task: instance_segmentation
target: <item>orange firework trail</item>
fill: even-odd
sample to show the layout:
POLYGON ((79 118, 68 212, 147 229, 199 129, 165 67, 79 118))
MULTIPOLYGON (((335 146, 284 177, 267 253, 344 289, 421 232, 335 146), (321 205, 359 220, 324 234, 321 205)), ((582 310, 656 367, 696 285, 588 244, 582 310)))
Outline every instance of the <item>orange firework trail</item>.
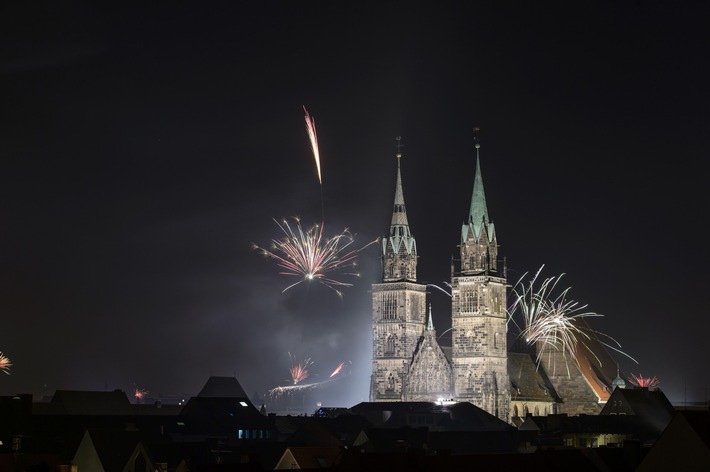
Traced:
MULTIPOLYGON (((336 291, 340 297, 342 293, 335 287, 353 285, 332 278, 328 274, 337 270, 355 267, 357 254, 378 240, 373 241, 358 249, 349 249, 354 242, 354 238, 347 229, 334 237, 327 239, 323 236, 323 225, 315 225, 304 231, 298 218, 294 218, 296 223, 295 232, 286 219, 281 224, 275 221, 286 237, 279 239, 273 239, 271 251, 253 244, 253 248, 260 251, 265 256, 275 259, 277 265, 283 269, 281 275, 300 277, 300 280, 286 287, 283 292, 305 281, 317 281, 336 291)), ((345 275, 360 275, 356 273, 346 273, 345 275)))
POLYGON ((319 149, 317 136, 315 124, 315 120, 311 117, 305 107, 304 105, 303 107, 305 114, 305 120, 307 133, 309 138, 316 165, 318 176, 319 182, 322 186, 321 170, 319 149))
MULTIPOLYGON (((341 362, 329 377, 330 379, 339 373, 340 373, 346 362, 341 362)), ((348 361, 349 362, 351 363, 352 362, 348 361)))
POLYGON ((10 359, 1 352, 0 353, 0 371, 4 372, 5 374, 10 375, 10 369, 12 366, 10 359))

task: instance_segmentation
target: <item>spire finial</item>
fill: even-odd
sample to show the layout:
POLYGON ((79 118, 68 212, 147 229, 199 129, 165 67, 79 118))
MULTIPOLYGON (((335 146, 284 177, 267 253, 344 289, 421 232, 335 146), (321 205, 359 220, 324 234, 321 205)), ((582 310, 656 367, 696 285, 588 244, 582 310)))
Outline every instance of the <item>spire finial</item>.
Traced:
POLYGON ((402 157, 401 149, 403 146, 403 144, 401 144, 402 137, 400 136, 398 136, 394 139, 396 139, 396 144, 397 152, 396 156, 398 159, 402 157))
POLYGON ((431 303, 429 303, 429 310, 427 324, 427 331, 432 331, 434 330, 433 326, 433 322, 431 310, 431 303))
POLYGON ((475 147, 476 149, 480 149, 480 127, 474 127, 473 129, 474 133, 474 137, 475 147))

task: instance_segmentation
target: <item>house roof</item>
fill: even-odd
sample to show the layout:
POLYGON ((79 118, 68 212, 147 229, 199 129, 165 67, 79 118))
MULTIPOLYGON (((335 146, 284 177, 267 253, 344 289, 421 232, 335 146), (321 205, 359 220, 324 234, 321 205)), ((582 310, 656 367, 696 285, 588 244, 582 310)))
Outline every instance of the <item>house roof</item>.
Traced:
POLYGON ((623 373, 619 373, 618 368, 618 363, 611 355, 605 344, 610 345, 615 342, 610 339, 604 342, 600 337, 588 324, 583 318, 577 318, 574 322, 577 327, 589 336, 589 339, 585 338, 580 338, 579 342, 576 344, 575 355, 578 361, 578 365, 581 372, 600 400, 605 401, 610 398, 612 384, 618 375, 623 379, 623 373))
POLYGON ((103 468, 107 472, 118 472, 123 471, 134 452, 140 444, 139 434, 136 432, 130 432, 109 428, 90 428, 86 430, 85 439, 89 438, 97 454, 103 468))
POLYGON ((197 397, 202 397, 240 398, 248 398, 244 390, 237 379, 234 377, 228 377, 210 376, 197 397))
POLYGON ((282 461, 295 462, 300 469, 316 469, 333 467, 342 450, 338 447, 289 447, 284 452, 276 467, 279 468, 293 468, 290 463, 282 465, 282 461))
POLYGON ((213 431, 220 434, 233 435, 240 429, 270 429, 270 420, 260 413, 246 398, 202 397, 191 397, 178 417, 185 426, 185 430, 193 432, 200 432, 213 431))
POLYGON ((54 395, 51 402, 52 407, 42 413, 49 414, 90 415, 130 415, 134 412, 126 394, 122 390, 106 391, 89 391, 57 390, 54 395))
POLYGON ((659 434, 668 424, 675 414, 675 409, 667 398, 660 389, 654 390, 650 390, 647 388, 641 388, 623 389, 617 388, 612 393, 606 404, 601 410, 600 415, 617 415, 638 416, 648 426, 659 434))
POLYGON ((312 417, 305 423, 300 426, 287 440, 287 444, 309 446, 321 445, 336 446, 351 446, 361 431, 372 426, 372 424, 360 415, 346 414, 334 418, 312 417))
POLYGON ((439 404, 435 402, 363 402, 351 408, 352 413, 365 416, 377 426, 394 427, 400 427, 410 424, 410 418, 418 416, 436 416, 438 420, 435 426, 440 430, 473 431, 490 431, 507 430, 514 427, 469 402, 460 402, 449 404, 439 404), (376 418, 382 421, 372 421, 376 418))
POLYGON ((532 356, 528 353, 508 352, 508 372, 511 384, 511 401, 529 401, 554 402, 558 397, 553 385, 544 373, 543 369, 537 367, 532 356))
POLYGON ((654 443, 636 470, 642 471, 671 470, 678 469, 704 471, 710 470, 710 411, 678 411, 654 443))

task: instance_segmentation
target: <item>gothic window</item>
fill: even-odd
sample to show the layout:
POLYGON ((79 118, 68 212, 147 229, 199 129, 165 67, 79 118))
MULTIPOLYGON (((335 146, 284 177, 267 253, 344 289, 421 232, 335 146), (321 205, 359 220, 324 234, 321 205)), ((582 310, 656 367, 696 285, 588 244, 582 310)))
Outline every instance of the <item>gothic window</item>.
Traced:
POLYGON ((468 389, 472 389, 473 388, 474 378, 472 373, 470 372, 469 371, 467 378, 467 387, 468 389))
POLYGON ((477 311, 479 301, 477 292, 476 287, 464 287, 461 291, 461 312, 472 312, 477 311))
POLYGON ((514 407, 514 411, 512 412, 514 412, 513 416, 516 417, 518 417, 518 408, 516 404, 514 407))
POLYGON ((382 299, 382 304, 381 308, 382 312, 382 318, 386 320, 392 320, 396 319, 397 309, 397 298, 395 293, 384 293, 382 299))
POLYGON ((524 410, 523 412, 525 417, 527 417, 529 413, 529 411, 527 406, 528 405, 524 406, 524 410))
POLYGON ((395 353, 396 336, 392 335, 391 335, 387 337, 387 338, 385 346, 385 354, 391 355, 395 353))
POLYGON ((534 414, 535 416, 539 416, 539 411, 537 405, 534 409, 534 414))
POLYGON ((390 373, 388 379, 388 390, 394 390, 395 384, 395 382, 393 374, 390 373))

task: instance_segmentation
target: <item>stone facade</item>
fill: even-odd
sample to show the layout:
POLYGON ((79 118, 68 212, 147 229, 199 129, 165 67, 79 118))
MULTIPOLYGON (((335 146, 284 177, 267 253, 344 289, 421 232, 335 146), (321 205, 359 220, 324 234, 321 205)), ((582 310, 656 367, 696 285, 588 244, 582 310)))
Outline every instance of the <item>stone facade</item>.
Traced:
MULTIPOLYGON (((417 283, 417 246, 409 227, 402 189, 400 162, 401 154, 397 154, 398 160, 395 200, 389 234, 382 239, 382 282, 372 285, 373 356, 370 401, 434 401, 444 399, 472 403, 505 421, 521 421, 527 414, 580 413, 597 414, 608 397, 609 374, 601 371, 590 359, 601 359, 608 354, 598 342, 579 365, 558 352, 543 356, 537 363, 534 347, 526 346, 523 352, 509 352, 507 341, 507 281, 504 267, 500 270, 497 235, 488 213, 478 153, 480 146, 476 143, 476 168, 469 215, 461 229, 459 267, 451 267, 451 346, 439 346, 430 317, 426 317, 426 285, 417 283), (509 376, 510 356, 514 356, 515 379, 509 376)), ((604 357, 604 366, 615 365, 604 357)))
POLYGON ((449 361, 436 339, 436 332, 433 327, 432 317, 430 311, 426 330, 420 338, 412 360, 407 378, 407 383, 404 397, 405 401, 435 401, 453 398, 451 385, 452 377, 452 369, 449 361))
POLYGON ((374 284, 372 288, 373 298, 373 366, 370 397, 371 401, 385 401, 402 400, 407 382, 407 375, 415 350, 425 328, 425 309, 426 285, 409 282, 395 282, 391 283, 374 284))

